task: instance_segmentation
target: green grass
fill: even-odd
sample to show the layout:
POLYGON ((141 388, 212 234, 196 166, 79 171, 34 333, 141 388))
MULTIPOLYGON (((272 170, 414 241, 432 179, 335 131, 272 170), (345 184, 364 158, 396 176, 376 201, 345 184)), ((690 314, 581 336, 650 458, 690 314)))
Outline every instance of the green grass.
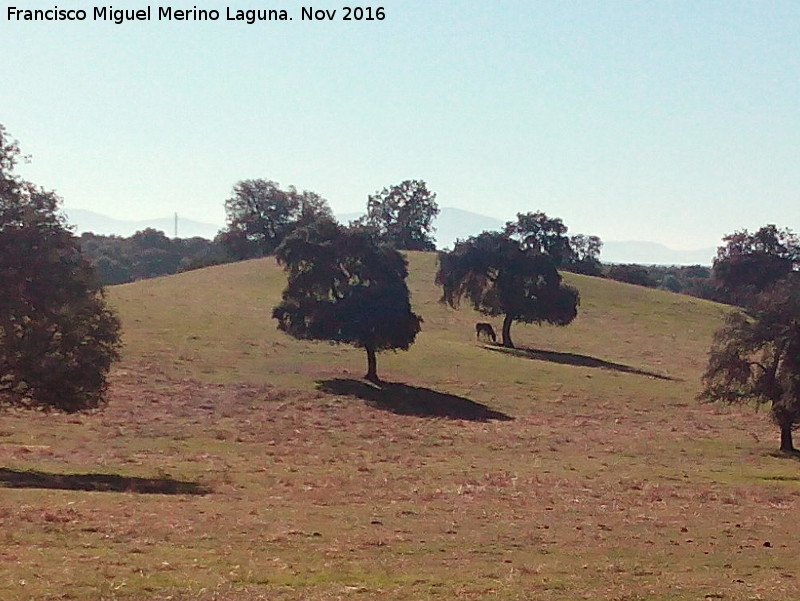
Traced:
POLYGON ((582 293, 581 313, 574 324, 565 328, 514 325, 514 342, 532 351, 515 355, 498 352, 474 341, 474 322, 485 319, 465 307, 456 312, 438 303, 434 254, 410 254, 411 284, 415 309, 426 321, 411 351, 379 355, 379 374, 396 385, 379 392, 356 381, 366 369, 364 352, 352 348, 295 341, 278 332, 269 316, 286 280, 271 260, 250 261, 112 288, 108 297, 124 319, 125 359, 112 373, 109 406, 99 413, 77 416, 12 413, 0 415, 0 599, 11 601, 68 599, 287 600, 382 599, 404 601, 432 599, 780 600, 800 597, 797 569, 800 508, 800 463, 775 454, 778 435, 765 412, 705 405, 695 400, 711 335, 725 314, 722 306, 686 297, 587 277, 566 276, 582 293), (193 482, 209 494, 145 494, 135 491, 139 478, 165 493, 193 482), (79 490, 77 483, 101 483, 113 475, 115 491, 79 490), (25 470, 34 470, 46 487, 23 485, 25 470))
MULTIPOLYGON (((171 375, 225 382, 267 383, 309 390, 317 379, 338 376, 360 377, 366 369, 364 351, 344 346, 296 341, 277 331, 270 309, 279 301, 286 278, 271 258, 229 265, 115 287, 109 298, 123 316, 127 357, 152 361, 171 375)), ((567 328, 516 324, 512 332, 518 346, 584 355, 641 370, 674 377, 685 382, 659 386, 682 398, 693 395, 713 329, 718 325, 725 309, 718 305, 688 297, 568 273, 567 281, 580 289, 582 298, 580 316, 567 328)), ((452 392, 479 394, 479 399, 506 402, 505 396, 522 397, 507 400, 510 409, 530 392, 543 393, 569 380, 575 393, 603 392, 614 398, 620 390, 651 390, 655 382, 619 372, 539 361, 515 360, 475 345, 474 322, 486 319, 466 307, 454 311, 438 302, 440 291, 433 284, 437 261, 434 253, 410 253, 411 275, 409 280, 414 308, 426 320, 416 343, 409 352, 385 353, 379 357, 379 371, 385 380, 445 387, 452 392)))

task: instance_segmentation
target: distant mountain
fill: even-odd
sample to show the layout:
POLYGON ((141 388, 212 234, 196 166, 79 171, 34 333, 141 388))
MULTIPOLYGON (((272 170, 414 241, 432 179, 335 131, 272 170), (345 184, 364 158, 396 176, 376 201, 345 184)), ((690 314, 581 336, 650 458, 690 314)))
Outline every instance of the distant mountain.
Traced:
MULTIPOLYGON (((64 210, 69 224, 74 226, 78 235, 85 232, 90 232, 101 235, 116 235, 128 237, 139 231, 150 228, 162 231, 169 237, 175 236, 175 216, 134 221, 130 220, 122 220, 113 218, 87 210, 70 208, 64 210)), ((221 226, 195 221, 178 216, 178 237, 183 238, 200 237, 208 239, 213 239, 221 228, 221 226)))
MULTIPOLYGON (((707 248, 695 250, 676 250, 657 243, 640 241, 605 241, 600 258, 603 263, 627 263, 673 265, 711 265, 717 248, 707 248)), ((93 232, 97 234, 129 236, 148 227, 163 231, 170 237, 174 235, 174 217, 167 217, 136 221, 116 219, 87 210, 77 209, 65 209, 69 223, 75 226, 76 233, 93 232)), ((439 249, 452 248, 456 239, 465 239, 483 232, 502 228, 506 222, 495 218, 452 207, 443 207, 434 223, 436 230, 434 234, 439 249)), ((178 236, 182 238, 197 237, 213 239, 222 227, 178 217, 178 236)), ((345 224, 362 216, 362 213, 344 213, 336 215, 338 221, 345 224)))
POLYGON ((498 230, 504 227, 505 221, 452 207, 446 207, 441 209, 440 213, 435 223, 437 230, 435 234, 437 245, 440 249, 448 248, 452 249, 456 239, 464 239, 479 234, 484 231, 498 230))
POLYGON ((640 241, 609 241, 604 243, 600 258, 603 263, 628 263, 662 265, 701 265, 710 266, 716 254, 717 249, 713 247, 694 250, 676 250, 657 243, 640 241))
MULTIPOLYGON (((716 253, 716 248, 706 248, 694 250, 676 250, 657 243, 632 241, 604 241, 600 258, 603 263, 624 263, 674 265, 703 265, 710 266, 716 253)), ((498 219, 451 207, 443 208, 434 224, 437 229, 435 234, 438 248, 452 248, 454 241, 478 234, 484 231, 501 229, 506 223, 498 219)))

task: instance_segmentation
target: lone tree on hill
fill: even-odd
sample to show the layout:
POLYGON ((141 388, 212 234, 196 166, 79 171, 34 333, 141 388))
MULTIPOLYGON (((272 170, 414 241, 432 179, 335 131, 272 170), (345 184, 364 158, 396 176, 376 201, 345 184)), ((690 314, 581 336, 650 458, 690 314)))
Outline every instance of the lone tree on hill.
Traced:
POLYGON ((743 230, 724 237, 725 245, 719 248, 713 264, 713 276, 717 283, 721 300, 741 306, 745 306, 759 294, 794 271, 800 262, 800 240, 790 229, 779 229, 773 224, 762 227, 754 233, 743 230))
POLYGON ((703 379, 704 389, 700 396, 704 400, 732 403, 752 402, 770 405, 772 416, 781 433, 780 451, 795 452, 791 431, 800 424, 800 281, 793 275, 757 297, 746 314, 740 311, 729 315, 724 326, 716 334, 709 358, 709 363, 703 379))
POLYGON ((519 243, 499 232, 485 232, 478 236, 457 242, 453 251, 440 253, 436 283, 443 287, 442 301, 455 308, 465 296, 477 311, 489 316, 504 316, 502 331, 502 346, 515 348, 511 337, 511 326, 514 321, 542 324, 567 325, 577 316, 579 293, 575 288, 563 284, 552 258, 531 248, 521 248, 519 243))
POLYGON ((327 219, 321 219, 311 225, 299 229, 285 239, 276 252, 277 259, 288 273, 288 284, 282 295, 283 301, 273 309, 273 317, 278 320, 278 328, 295 338, 328 341, 347 344, 366 349, 368 368, 365 379, 378 383, 376 353, 385 350, 408 350, 420 329, 422 319, 411 310, 410 293, 405 280, 408 274, 406 259, 396 250, 375 240, 373 231, 359 227, 345 227, 327 219))
POLYGON ((406 180, 399 184, 375 193, 368 198, 367 215, 362 220, 364 225, 375 228, 382 240, 400 250, 410 250, 433 251, 436 247, 431 235, 434 230, 432 223, 439 211, 435 193, 429 191, 425 182, 421 180, 406 180))
POLYGON ((295 229, 309 223, 322 216, 332 217, 332 213, 326 200, 315 193, 308 191, 298 192, 292 185, 286 190, 281 189, 276 182, 262 179, 242 180, 234 185, 232 197, 225 202, 228 223, 226 228, 219 236, 219 240, 232 257, 240 260, 272 254, 284 239, 295 229))
POLYGON ((95 273, 80 251, 78 240, 67 228, 58 210, 60 199, 53 193, 42 189, 13 174, 19 155, 18 145, 8 138, 4 128, 0 125, 0 292, 0 406, 53 409, 72 412, 100 406, 106 385, 106 375, 113 360, 118 358, 120 324, 106 304, 95 273))

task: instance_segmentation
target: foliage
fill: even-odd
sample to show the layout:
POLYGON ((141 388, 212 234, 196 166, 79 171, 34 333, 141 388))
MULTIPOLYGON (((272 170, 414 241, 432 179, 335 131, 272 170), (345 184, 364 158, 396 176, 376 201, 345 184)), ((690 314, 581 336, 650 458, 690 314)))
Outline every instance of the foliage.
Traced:
POLYGON ((713 275, 717 283, 719 299, 736 305, 744 306, 760 293, 792 272, 800 262, 800 239, 789 229, 780 229, 771 224, 763 227, 754 233, 743 230, 735 232, 722 238, 725 244, 719 248, 713 266, 713 275))
POLYGON ((539 254, 549 255, 557 267, 569 261, 573 253, 570 244, 570 240, 566 235, 568 229, 560 218, 549 218, 544 212, 530 212, 526 213, 518 213, 516 222, 507 221, 504 233, 511 238, 517 241, 523 250, 532 250, 539 254))
POLYGON ((793 451, 792 429, 800 424, 800 280, 795 276, 782 281, 756 298, 748 314, 736 312, 729 315, 724 327, 717 332, 709 357, 708 368, 703 378, 704 390, 701 396, 707 400, 737 403, 748 401, 770 405, 773 419, 781 431, 781 451, 793 451))
POLYGON ((453 251, 439 253, 439 269, 435 282, 443 288, 442 301, 455 308, 465 296, 477 311, 490 316, 504 315, 502 346, 514 347, 509 330, 513 321, 542 324, 566 325, 572 322, 577 314, 579 295, 576 289, 563 284, 553 259, 529 246, 522 248, 518 242, 499 232, 485 232, 478 236, 457 242, 453 251))
POLYGON ((719 300, 716 284, 711 275, 711 269, 705 266, 697 265, 688 266, 660 265, 618 264, 606 267, 604 275, 610 279, 652 288, 657 288, 711 300, 719 300))
POLYGON ((504 229, 505 234, 518 242, 523 249, 527 249, 550 256, 557 268, 586 275, 602 276, 602 268, 599 258, 603 243, 598 236, 579 234, 567 236, 568 228, 560 218, 551 218, 541 211, 516 214, 517 220, 507 222, 504 229))
POLYGON ((608 278, 618 281, 648 287, 656 287, 656 281, 650 277, 650 271, 646 266, 634 264, 616 264, 609 267, 606 274, 608 278))
POLYGON ((599 237, 594 235, 589 236, 582 234, 577 234, 570 237, 569 244, 571 252, 568 261, 562 265, 564 270, 585 275, 602 276, 602 266, 599 259, 603 243, 599 237))
POLYGON ((231 260, 220 243, 197 237, 185 239, 170 239, 162 231, 148 228, 126 238, 117 236, 104 236, 91 233, 83 233, 80 238, 81 249, 94 265, 101 282, 106 285, 126 283, 136 280, 168 275, 201 267, 229 262, 231 260))
POLYGON ((425 182, 421 180, 406 180, 401 183, 375 193, 368 198, 366 217, 362 220, 362 224, 375 229, 382 240, 399 250, 412 250, 433 251, 436 247, 431 235, 434 230, 432 223, 439 211, 435 193, 429 191, 425 182))
POLYGON ((333 217, 326 200, 317 194, 309 191, 298 192, 293 185, 284 191, 275 181, 260 179, 240 181, 234 185, 233 194, 225 203, 227 218, 227 228, 219 235, 219 240, 231 256, 239 260, 262 256, 271 255, 285 238, 296 228, 309 224, 319 217, 333 217))
POLYGON ((297 230, 283 241, 275 256, 288 273, 288 284, 282 295, 282 302, 273 309, 273 317, 278 320, 278 328, 299 339, 325 340, 352 345, 366 350, 368 358, 367 379, 378 381, 375 353, 386 350, 409 349, 420 329, 421 318, 411 311, 410 294, 405 280, 408 275, 406 259, 396 250, 385 244, 377 242, 370 230, 358 227, 344 227, 328 219, 323 219, 297 230))
POLYGON ((82 254, 77 240, 67 228, 58 210, 60 200, 56 195, 18 177, 13 173, 19 154, 18 146, 7 138, 4 128, 0 127, 0 290, 4 291, 0 299, 0 405, 57 409, 69 412, 97 407, 102 401, 106 375, 113 360, 118 358, 120 324, 117 318, 107 306, 100 285, 90 264, 82 254))

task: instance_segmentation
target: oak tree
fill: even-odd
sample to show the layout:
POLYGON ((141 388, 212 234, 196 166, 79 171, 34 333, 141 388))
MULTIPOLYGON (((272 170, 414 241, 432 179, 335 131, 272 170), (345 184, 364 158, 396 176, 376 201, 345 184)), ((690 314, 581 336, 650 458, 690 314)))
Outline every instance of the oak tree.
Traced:
POLYGON ((20 178, 13 172, 19 157, 18 145, 7 137, 4 127, 0 126, 0 292, 0 406, 55 409, 71 412, 94 408, 101 404, 106 386, 106 376, 112 362, 118 358, 120 322, 106 304, 101 286, 88 260, 83 256, 77 239, 68 229, 59 211, 60 200, 56 195, 20 178))
POLYGON ((351 345, 366 350, 368 367, 365 379, 379 383, 376 353, 387 350, 408 350, 420 330, 422 319, 411 310, 410 293, 405 280, 408 274, 406 258, 390 245, 379 242, 369 228, 343 226, 329 219, 320 219, 312 224, 298 229, 285 239, 276 252, 276 258, 288 273, 288 282, 280 303, 272 310, 279 329, 298 339, 323 340, 351 345))
POLYGON ((598 276, 602 276, 602 266, 599 258, 603 244, 602 240, 596 235, 577 234, 570 236, 569 241, 571 252, 568 261, 562 265, 563 269, 575 273, 587 275, 598 276))
POLYGON ((745 229, 723 237, 725 244, 719 248, 713 264, 713 276, 717 284, 719 300, 742 306, 745 306, 761 292, 765 290, 794 271, 800 263, 800 240, 790 229, 779 229, 771 223, 752 233, 745 229))
POLYGON ((511 324, 516 321, 541 324, 566 325, 572 322, 577 315, 580 295, 576 289, 564 284, 554 261, 550 256, 530 247, 521 247, 518 242, 499 232, 485 232, 478 236, 457 242, 452 252, 440 252, 436 283, 443 288, 442 301, 455 308, 463 298, 467 298, 475 310, 489 316, 503 316, 502 346, 514 348, 511 336, 511 324))
POLYGON ((412 250, 431 251, 436 249, 432 236, 434 230, 433 221, 439 213, 436 194, 429 191, 425 182, 421 180, 406 180, 401 183, 379 191, 368 197, 367 214, 363 221, 364 225, 375 228, 382 240, 400 250, 412 250))
POLYGON ((312 222, 319 216, 332 217, 332 213, 326 200, 314 192, 307 191, 299 192, 292 186, 284 190, 277 182, 263 179, 242 180, 234 185, 232 196, 226 200, 227 227, 220 234, 218 238, 231 256, 238 260, 269 255, 273 253, 283 240, 288 235, 296 228, 312 222))
POLYGON ((724 325, 715 335, 703 381, 704 387, 701 399, 734 403, 752 402, 769 406, 773 418, 781 433, 780 450, 794 453, 792 432, 800 423, 800 283, 796 275, 782 281, 756 297, 747 312, 739 311, 729 314, 724 325))

